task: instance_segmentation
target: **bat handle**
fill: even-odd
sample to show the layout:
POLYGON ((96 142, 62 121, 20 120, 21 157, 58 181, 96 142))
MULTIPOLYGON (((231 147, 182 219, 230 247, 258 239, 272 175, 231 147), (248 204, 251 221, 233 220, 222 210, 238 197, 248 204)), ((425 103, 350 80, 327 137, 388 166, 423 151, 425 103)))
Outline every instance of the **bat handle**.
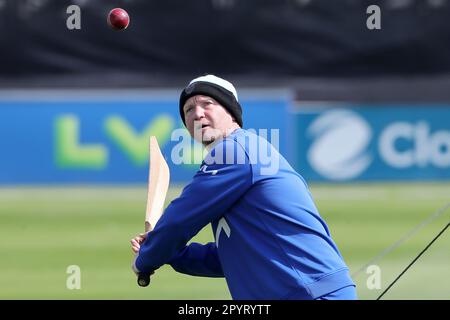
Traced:
POLYGON ((143 287, 147 287, 149 285, 150 281, 150 273, 139 273, 138 276, 137 282, 139 286, 143 287))

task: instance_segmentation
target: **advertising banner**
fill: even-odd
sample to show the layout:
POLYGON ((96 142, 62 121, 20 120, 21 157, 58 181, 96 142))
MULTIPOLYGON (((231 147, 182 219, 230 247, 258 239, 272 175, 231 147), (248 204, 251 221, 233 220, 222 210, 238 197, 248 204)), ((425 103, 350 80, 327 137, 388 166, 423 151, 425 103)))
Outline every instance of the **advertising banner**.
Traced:
POLYGON ((298 139, 296 146, 296 166, 300 173, 310 180, 320 181, 395 180, 435 180, 450 179, 450 105, 435 104, 431 105, 368 105, 337 103, 312 103, 302 102, 293 107, 295 134, 298 139))
MULTIPOLYGON (((190 136, 180 119, 178 104, 179 92, 171 91, 77 91, 73 90, 63 91, 38 91, 9 92, 0 93, 0 184, 57 183, 146 183, 148 176, 149 136, 155 135, 171 169, 171 178, 173 182, 188 181, 200 166, 204 151, 198 143, 192 143, 193 148, 186 151, 180 148, 180 142, 190 136)), ((244 127, 253 129, 267 135, 270 141, 272 128, 280 131, 276 142, 282 150, 286 149, 287 98, 280 92, 272 93, 268 92, 243 92, 240 98, 244 111, 244 127)))

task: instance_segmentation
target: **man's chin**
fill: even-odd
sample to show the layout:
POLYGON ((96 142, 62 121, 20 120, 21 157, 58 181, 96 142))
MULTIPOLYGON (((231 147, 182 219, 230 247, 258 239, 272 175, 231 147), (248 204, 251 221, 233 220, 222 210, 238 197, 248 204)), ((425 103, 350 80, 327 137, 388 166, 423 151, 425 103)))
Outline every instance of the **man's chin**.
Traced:
POLYGON ((201 143, 203 144, 201 145, 207 146, 213 143, 219 139, 222 135, 220 131, 220 130, 215 129, 208 126, 209 127, 197 128, 194 132, 194 136, 195 140, 201 143))
POLYGON ((205 146, 209 145, 215 141, 216 139, 216 137, 215 136, 205 135, 200 135, 202 136, 198 136, 194 137, 195 141, 198 141, 196 142, 200 143, 205 146))
POLYGON ((203 136, 202 144, 205 146, 207 146, 214 142, 216 139, 216 137, 212 136, 203 136))
POLYGON ((208 144, 213 142, 216 140, 219 133, 217 130, 212 129, 208 127, 204 127, 206 128, 202 128, 202 139, 204 143, 208 143, 208 144))

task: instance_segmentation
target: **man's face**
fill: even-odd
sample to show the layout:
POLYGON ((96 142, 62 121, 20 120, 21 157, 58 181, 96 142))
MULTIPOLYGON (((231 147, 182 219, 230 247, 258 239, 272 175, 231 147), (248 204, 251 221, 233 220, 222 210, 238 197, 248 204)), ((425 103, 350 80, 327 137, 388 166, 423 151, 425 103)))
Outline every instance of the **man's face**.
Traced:
POLYGON ((184 105, 183 109, 187 128, 191 136, 199 142, 207 145, 221 137, 224 137, 229 134, 231 129, 235 129, 237 125, 228 111, 214 99, 210 97, 201 95, 196 95, 189 98, 184 105))

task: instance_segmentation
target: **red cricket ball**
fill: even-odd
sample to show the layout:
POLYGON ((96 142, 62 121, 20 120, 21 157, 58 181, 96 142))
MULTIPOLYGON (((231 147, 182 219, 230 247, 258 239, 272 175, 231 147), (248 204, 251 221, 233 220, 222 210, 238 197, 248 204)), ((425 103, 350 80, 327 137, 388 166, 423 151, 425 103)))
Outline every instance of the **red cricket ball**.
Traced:
POLYGON ((109 26, 114 30, 123 30, 127 28, 129 24, 130 20, 128 13, 123 9, 121 8, 114 8, 109 12, 107 20, 109 26))

